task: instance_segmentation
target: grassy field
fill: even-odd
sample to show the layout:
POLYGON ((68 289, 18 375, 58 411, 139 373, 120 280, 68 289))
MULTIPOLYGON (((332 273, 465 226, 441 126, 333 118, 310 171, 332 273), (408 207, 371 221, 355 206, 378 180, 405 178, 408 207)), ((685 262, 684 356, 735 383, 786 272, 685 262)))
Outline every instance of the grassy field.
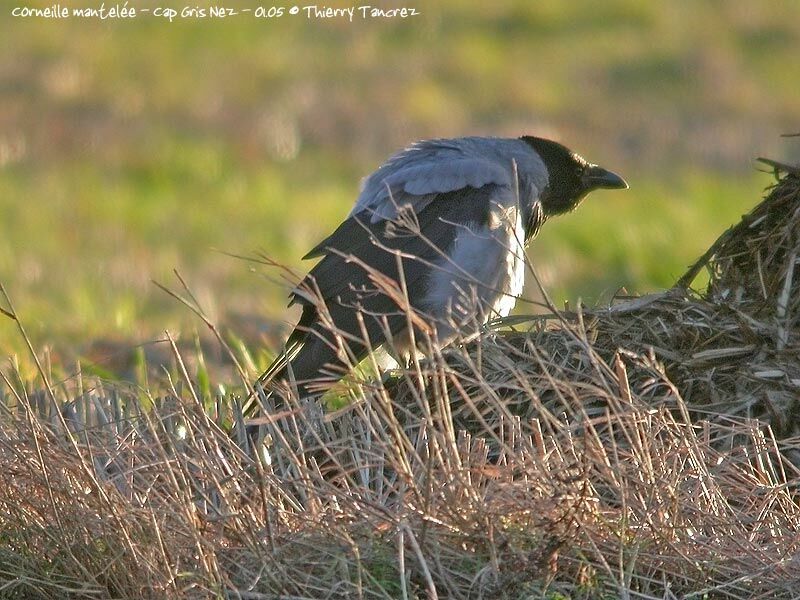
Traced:
MULTIPOLYGON (((626 313, 597 311, 606 321, 497 336, 441 353, 419 368, 341 392, 353 401, 323 415, 300 407, 266 426, 259 455, 236 429, 236 401, 276 351, 296 314, 284 309, 288 284, 280 270, 249 259, 263 255, 302 273, 300 257, 342 220, 357 194, 359 181, 392 152, 416 139, 474 134, 551 136, 627 178, 630 191, 595 193, 577 212, 547 224, 528 252, 554 302, 603 304, 620 288, 637 294, 669 287, 720 233, 756 204, 773 177, 756 170, 757 155, 797 164, 800 124, 800 10, 795 2, 442 0, 416 4, 420 15, 404 19, 309 19, 302 13, 263 20, 246 13, 226 18, 45 19, 14 17, 7 2, 0 9, 0 282, 15 306, 0 305, 0 598, 408 598, 585 599, 638 598, 797 598, 800 450, 797 440, 797 237, 798 218, 759 221, 773 228, 770 252, 756 253, 742 274, 732 258, 712 297, 670 295, 626 313), (153 282, 175 289, 213 321, 232 352, 228 355, 196 314, 153 282), (744 302, 729 293, 747 279, 744 302)), ((129 0, 136 10, 184 6, 151 0, 129 0)), ((251 0, 231 0, 224 5, 237 10, 257 7, 251 0)), ((782 205, 797 202, 796 176, 782 205)), ((519 302, 518 313, 540 310, 534 303, 519 302)), ((59 6, 100 6, 67 0, 59 6)))
MULTIPOLYGON (((256 344, 276 345, 283 320, 285 287, 274 282, 276 274, 227 255, 253 255, 257 250, 302 271, 301 256, 348 212, 360 180, 396 149, 418 138, 471 134, 517 135, 524 132, 557 137, 592 159, 624 174, 632 186, 627 193, 597 194, 575 214, 549 224, 529 252, 554 298, 595 303, 622 288, 639 292, 667 287, 715 236, 749 208, 768 180, 756 173, 752 159, 759 154, 789 160, 798 155, 797 142, 783 141, 778 135, 797 130, 800 29, 792 3, 647 3, 619 0, 598 5, 587 1, 569 2, 438 3, 419 7, 421 15, 404 20, 262 19, 241 16, 224 20, 139 17, 131 21, 15 19, 4 6, 0 21, 0 214, 0 276, 37 344, 48 344, 67 359, 89 353, 94 340, 125 345, 161 338, 164 328, 190 335, 196 321, 150 281, 174 284, 173 269, 181 271, 210 314, 256 344)), ((0 322, 0 352, 17 352, 21 347, 9 324, 0 322)))

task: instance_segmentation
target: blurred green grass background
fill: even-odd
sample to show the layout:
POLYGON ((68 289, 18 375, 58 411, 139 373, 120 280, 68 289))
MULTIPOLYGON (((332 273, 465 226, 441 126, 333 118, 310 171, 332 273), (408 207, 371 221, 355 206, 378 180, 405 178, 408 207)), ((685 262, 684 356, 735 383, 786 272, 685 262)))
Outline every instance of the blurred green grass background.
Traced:
MULTIPOLYGON (((529 250, 544 284, 556 301, 606 301, 619 288, 641 293, 669 286, 720 232, 756 203, 771 178, 755 169, 756 155, 797 162, 800 143, 779 134, 800 131, 800 9, 795 2, 586 0, 465 2, 408 2, 422 14, 403 20, 308 20, 303 15, 267 20, 244 15, 221 20, 211 19, 59 20, 12 18, 12 2, 2 5, 0 23, 0 276, 36 343, 50 345, 65 358, 90 354, 100 340, 130 345, 198 327, 189 311, 152 285, 151 279, 174 286, 173 269, 179 269, 209 314, 254 344, 275 345, 293 315, 285 311, 286 286, 276 281, 279 273, 232 257, 261 251, 301 272, 308 267, 299 258, 345 216, 358 191, 359 180, 395 150, 418 138, 480 134, 516 136, 526 132, 555 138, 629 179, 630 191, 596 193, 574 214, 549 223, 529 250)), ((0 318, 0 355, 23 348, 10 319, 0 318)), ((183 7, 183 3, 133 0, 129 7, 183 7)), ((225 6, 255 8, 260 4, 243 0, 225 6)), ((63 6, 94 6, 93 2, 70 1, 63 6)))

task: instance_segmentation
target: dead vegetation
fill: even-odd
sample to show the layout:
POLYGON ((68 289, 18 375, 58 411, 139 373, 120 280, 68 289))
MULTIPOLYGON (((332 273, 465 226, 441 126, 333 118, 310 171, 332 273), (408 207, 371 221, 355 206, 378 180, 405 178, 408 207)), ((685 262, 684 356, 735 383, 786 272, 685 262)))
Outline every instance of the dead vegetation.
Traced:
MULTIPOLYGON (((800 251, 800 175, 796 168, 765 160, 773 168, 786 174, 769 191, 765 199, 739 223, 727 230, 669 291, 643 297, 619 298, 608 308, 583 309, 580 313, 565 311, 542 317, 512 317, 505 322, 518 330, 487 338, 468 348, 469 359, 461 350, 446 353, 450 369, 491 384, 514 414, 525 420, 539 417, 543 408, 557 414, 564 411, 561 391, 554 381, 567 381, 569 386, 586 384, 597 371, 620 360, 631 363, 626 378, 639 390, 636 397, 652 407, 677 408, 676 398, 684 402, 693 420, 725 425, 755 419, 768 426, 795 463, 800 466, 800 455, 794 447, 800 438, 800 278, 794 274, 800 251), (708 282, 702 292, 689 289, 704 269, 708 274, 708 282), (664 377, 671 386, 655 383, 664 377)), ((459 414, 466 405, 464 424, 471 419, 472 405, 451 390, 451 409, 459 414)), ((581 409, 590 417, 602 416, 606 404, 584 397, 581 409)), ((742 441, 728 436, 723 441, 731 448, 742 441)))
POLYGON ((533 330, 488 334, 480 343, 446 351, 391 380, 358 386, 348 407, 330 414, 290 399, 283 417, 265 426, 263 446, 255 453, 226 428, 237 415, 228 403, 206 404, 184 368, 166 396, 84 381, 69 411, 60 408, 76 391, 45 384, 41 393, 5 374, 0 433, 0 598, 133 598, 154 597, 299 598, 794 598, 800 582, 800 508, 797 503, 798 339, 800 295, 794 269, 800 245, 800 176, 785 172, 763 203, 722 237, 672 291, 618 302, 611 307, 530 320, 533 330), (705 267, 711 281, 701 294, 686 290, 705 267))

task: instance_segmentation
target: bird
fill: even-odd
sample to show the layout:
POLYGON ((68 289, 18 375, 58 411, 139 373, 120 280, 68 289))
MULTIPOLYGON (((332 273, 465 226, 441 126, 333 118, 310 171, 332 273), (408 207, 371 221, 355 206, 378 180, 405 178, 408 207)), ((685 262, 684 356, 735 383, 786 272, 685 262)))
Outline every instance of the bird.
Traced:
POLYGON ((628 184, 621 176, 588 161, 559 142, 526 134, 518 138, 466 137, 418 141, 397 152, 363 181, 361 191, 349 215, 333 232, 303 257, 320 260, 290 293, 290 305, 299 304, 303 312, 282 351, 255 384, 263 393, 252 394, 242 413, 253 417, 265 396, 282 386, 295 389, 300 398, 320 395, 377 347, 391 345, 398 356, 415 351, 421 337, 441 348, 493 318, 508 316, 523 289, 526 260, 524 249, 548 219, 574 210, 589 192, 598 189, 628 189, 628 184))

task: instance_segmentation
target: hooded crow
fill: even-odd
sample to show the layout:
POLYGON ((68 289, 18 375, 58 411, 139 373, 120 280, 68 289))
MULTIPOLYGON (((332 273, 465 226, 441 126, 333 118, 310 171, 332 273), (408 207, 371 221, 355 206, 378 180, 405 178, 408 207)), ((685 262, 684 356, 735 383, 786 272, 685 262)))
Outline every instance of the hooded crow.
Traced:
MULTIPOLYGON (((394 155, 365 180, 360 194, 347 219, 303 258, 322 258, 290 295, 291 301, 303 307, 301 316, 282 353, 256 383, 270 392, 280 385, 294 385, 301 398, 317 393, 341 379, 348 367, 388 341, 396 352, 412 351, 421 334, 439 347, 474 332, 490 318, 508 316, 523 288, 525 259, 524 248, 548 218, 574 210, 589 192, 598 188, 617 189, 629 187, 621 177, 590 162, 555 141, 525 135, 517 139, 473 137, 419 141, 394 155)), ((254 397, 243 412, 249 417, 258 403, 254 397)))

